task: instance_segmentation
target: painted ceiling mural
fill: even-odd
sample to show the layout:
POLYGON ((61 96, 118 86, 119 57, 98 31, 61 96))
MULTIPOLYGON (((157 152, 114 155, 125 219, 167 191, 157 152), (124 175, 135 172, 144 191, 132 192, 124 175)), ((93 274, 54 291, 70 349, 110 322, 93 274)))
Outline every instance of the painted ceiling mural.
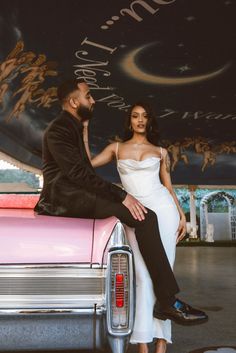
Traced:
MULTIPOLYGON (((60 109, 56 96, 56 86, 65 78, 74 76, 87 82, 96 101, 96 106, 90 126, 91 150, 96 153, 117 136, 122 137, 124 119, 131 104, 140 99, 150 102, 156 113, 161 133, 161 142, 168 150, 172 160, 172 179, 175 184, 236 184, 236 117, 235 56, 236 28, 235 24, 236 0, 68 0, 64 2, 54 0, 46 1, 13 0, 0 3, 0 153, 31 167, 41 168, 41 144, 43 132, 50 121, 56 117, 60 109)), ((112 181, 117 181, 118 177, 113 165, 102 169, 98 172, 112 181)))

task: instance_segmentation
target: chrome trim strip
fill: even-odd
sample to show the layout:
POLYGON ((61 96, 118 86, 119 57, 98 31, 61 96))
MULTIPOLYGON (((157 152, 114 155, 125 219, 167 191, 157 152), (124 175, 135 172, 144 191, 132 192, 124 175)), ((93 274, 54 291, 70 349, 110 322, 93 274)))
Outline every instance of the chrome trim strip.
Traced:
POLYGON ((94 269, 98 268, 102 268, 102 265, 98 263, 93 263, 91 266, 91 268, 95 268, 94 269))
MULTIPOLYGON (((61 305, 54 304, 56 305, 51 304, 49 305, 45 305, 44 308, 46 310, 55 310, 53 309, 60 310, 64 309, 68 310, 71 310, 75 308, 85 309, 86 307, 92 308, 94 304, 94 302, 88 302, 84 303, 76 302, 75 305, 67 305, 63 303, 61 303, 61 305)), ((32 305, 32 304, 27 306, 27 305, 24 306, 25 303, 20 302, 19 305, 10 305, 2 306, 0 309, 0 313, 1 311, 0 317, 5 310, 20 310, 23 306, 25 310, 38 310, 45 304, 41 302, 37 305, 32 305)), ((97 306, 99 307, 103 307, 104 305, 104 301, 100 301, 102 302, 97 302, 97 306)))
POLYGON ((0 278, 13 277, 34 277, 32 278, 41 277, 53 277, 53 278, 57 277, 72 278, 70 277, 77 278, 97 278, 97 279, 105 277, 105 270, 100 268, 99 269, 85 268, 4 268, 0 266, 0 278))
POLYGON ((83 269, 86 268, 90 269, 91 268, 102 268, 102 265, 98 264, 99 263, 94 264, 86 263, 81 264, 75 263, 77 264, 72 263, 66 264, 0 264, 0 268, 7 269, 11 268, 12 269, 16 269, 20 268, 29 269, 35 268, 36 269, 40 268, 44 269, 46 268, 50 269, 67 268, 83 269))
MULTIPOLYGON (((69 309, 61 308, 63 309, 57 308, 53 308, 47 309, 43 308, 31 309, 20 308, 18 309, 0 309, 0 315, 23 315, 28 314, 26 315, 43 314, 69 314, 90 315, 94 315, 94 308, 89 308, 77 309, 73 308, 69 309)), ((96 310, 96 315, 101 315, 105 313, 104 307, 97 307, 96 310)))

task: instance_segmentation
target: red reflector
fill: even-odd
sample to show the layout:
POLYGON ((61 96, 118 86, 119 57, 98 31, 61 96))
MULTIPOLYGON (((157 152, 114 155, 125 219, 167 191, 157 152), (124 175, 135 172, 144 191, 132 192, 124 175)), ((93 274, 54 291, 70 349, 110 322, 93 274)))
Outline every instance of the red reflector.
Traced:
POLYGON ((116 307, 123 307, 124 305, 124 275, 122 274, 116 274, 116 287, 115 285, 116 291, 115 290, 116 295, 116 307))
POLYGON ((123 282, 123 274, 116 274, 116 282, 123 282))
POLYGON ((116 299, 116 307, 123 307, 124 306, 124 302, 123 299, 116 299))

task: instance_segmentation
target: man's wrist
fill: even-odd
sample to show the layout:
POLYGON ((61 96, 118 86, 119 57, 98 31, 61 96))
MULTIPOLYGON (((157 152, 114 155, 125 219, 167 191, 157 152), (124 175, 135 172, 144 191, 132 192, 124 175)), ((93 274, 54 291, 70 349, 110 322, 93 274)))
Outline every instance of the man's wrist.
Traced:
POLYGON ((127 195, 127 192, 123 189, 122 188, 121 199, 122 203, 125 199, 127 195))

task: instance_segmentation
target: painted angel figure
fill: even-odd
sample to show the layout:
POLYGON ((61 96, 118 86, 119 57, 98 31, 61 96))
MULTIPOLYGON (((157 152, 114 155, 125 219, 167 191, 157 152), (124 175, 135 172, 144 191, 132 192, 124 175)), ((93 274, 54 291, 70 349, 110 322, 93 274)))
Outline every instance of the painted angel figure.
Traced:
POLYGON ((23 52, 20 56, 16 56, 22 51, 14 49, 8 56, 6 60, 1 63, 0 68, 0 104, 3 103, 4 98, 7 91, 8 91, 9 87, 12 82, 19 74, 23 68, 27 68, 30 64, 36 55, 36 54, 30 51, 28 52, 23 52))
POLYGON ((175 168, 180 159, 182 159, 186 165, 187 164, 189 163, 187 155, 184 153, 184 149, 182 147, 181 142, 178 142, 178 141, 173 144, 169 145, 167 149, 171 154, 172 158, 172 162, 171 171, 174 171, 175 168))
POLYGON ((44 89, 40 89, 33 93, 33 97, 36 97, 38 98, 32 99, 33 104, 34 103, 38 102, 37 107, 41 107, 40 106, 47 108, 51 107, 52 103, 53 103, 58 100, 57 95, 57 87, 50 87, 45 91, 44 89), (36 96, 40 96, 38 97, 36 96))
POLYGON ((227 142, 223 142, 219 147, 220 149, 219 153, 225 153, 227 154, 236 152, 236 142, 234 141, 225 141, 227 142))
POLYGON ((38 82, 30 83, 26 86, 19 89, 14 95, 15 95, 23 91, 23 93, 20 98, 15 105, 12 112, 9 115, 6 119, 6 121, 9 121, 14 117, 18 118, 21 113, 25 110, 26 106, 27 103, 31 103, 32 101, 32 96, 34 91, 39 88, 40 81, 36 81, 38 82))
POLYGON ((208 145, 206 146, 205 146, 202 152, 203 156, 203 160, 202 169, 201 167, 202 172, 205 171, 206 167, 209 165, 213 166, 215 164, 216 160, 216 156, 217 156, 216 152, 212 151, 211 147, 208 145))
POLYGON ((58 63, 54 62, 48 62, 44 63, 46 59, 46 56, 42 54, 39 57, 31 66, 21 70, 22 74, 23 73, 29 72, 28 73, 22 80, 22 86, 24 86, 31 82, 35 82, 33 81, 38 80, 42 83, 45 79, 46 76, 55 76, 58 74, 56 70, 54 70, 58 63))
POLYGON ((194 141, 194 145, 196 153, 201 154, 204 150, 207 145, 208 147, 208 143, 206 139, 202 137, 196 137, 194 141))

